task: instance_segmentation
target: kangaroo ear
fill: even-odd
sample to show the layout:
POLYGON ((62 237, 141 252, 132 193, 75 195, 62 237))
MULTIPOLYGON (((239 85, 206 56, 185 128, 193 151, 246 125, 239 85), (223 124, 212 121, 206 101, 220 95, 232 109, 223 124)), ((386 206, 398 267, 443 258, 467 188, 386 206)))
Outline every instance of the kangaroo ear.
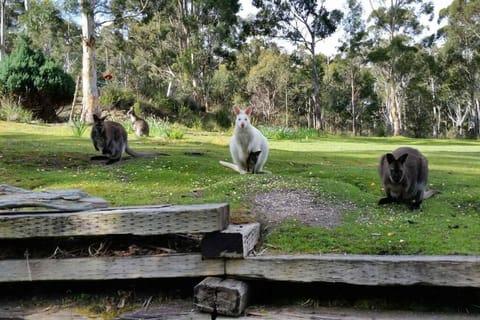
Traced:
POLYGON ((234 106, 233 109, 235 114, 237 115, 241 113, 241 110, 238 106, 234 106))
POLYGON ((395 158, 393 154, 389 153, 388 152, 385 156, 387 160, 388 163, 390 164, 395 161, 395 158))
POLYGON ((403 155, 399 157, 398 161, 402 164, 405 162, 408 156, 408 153, 407 153, 403 154, 403 155))
POLYGON ((251 115, 252 109, 251 107, 247 107, 245 110, 245 112, 249 117, 251 115))

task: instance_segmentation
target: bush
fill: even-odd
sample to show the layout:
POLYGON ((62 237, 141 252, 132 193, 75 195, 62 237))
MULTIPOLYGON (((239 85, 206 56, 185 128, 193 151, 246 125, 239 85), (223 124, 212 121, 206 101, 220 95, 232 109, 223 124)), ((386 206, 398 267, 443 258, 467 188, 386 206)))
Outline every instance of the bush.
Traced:
POLYGON ((221 128, 225 129, 229 129, 232 125, 231 117, 231 112, 224 109, 221 109, 215 113, 215 118, 216 122, 221 128))
POLYGON ((133 93, 127 90, 121 89, 113 85, 108 85, 101 88, 101 93, 99 98, 99 102, 102 107, 109 109, 113 108, 126 111, 129 107, 133 105, 135 101, 135 97, 133 93))
POLYGON ((284 127, 263 126, 259 126, 259 130, 269 139, 284 140, 291 139, 289 140, 301 139, 305 139, 318 137, 318 132, 316 129, 302 128, 296 129, 284 127))
POLYGON ((75 83, 71 76, 66 73, 50 58, 46 58, 40 50, 36 50, 30 47, 28 40, 24 38, 20 38, 13 52, 6 58, 0 62, 0 93, 11 96, 19 101, 24 108, 32 111, 35 116, 46 121, 57 121, 56 110, 67 102, 71 102, 75 88, 75 83))
POLYGON ((0 99, 0 119, 7 121, 25 122, 26 123, 32 121, 33 115, 31 111, 23 108, 23 107, 11 99, 7 98, 0 99))

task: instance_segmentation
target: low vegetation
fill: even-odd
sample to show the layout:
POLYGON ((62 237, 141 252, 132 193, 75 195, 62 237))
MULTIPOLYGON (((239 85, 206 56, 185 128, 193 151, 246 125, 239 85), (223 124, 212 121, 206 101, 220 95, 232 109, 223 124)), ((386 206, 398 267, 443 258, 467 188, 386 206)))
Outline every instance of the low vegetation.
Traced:
POLYGON ((230 204, 233 221, 250 221, 256 219, 251 213, 253 195, 263 192, 282 190, 302 190, 312 192, 322 204, 329 203, 342 209, 342 224, 333 228, 309 227, 296 220, 285 221, 266 236, 262 245, 270 253, 340 253, 387 254, 480 254, 480 220, 478 142, 471 140, 439 140, 399 138, 368 138, 306 135, 301 137, 270 134, 270 156, 265 168, 274 173, 270 175, 240 175, 219 165, 218 160, 231 161, 227 145, 232 132, 212 133, 164 124, 165 131, 178 130, 179 134, 137 138, 130 133, 130 146, 136 151, 166 153, 155 158, 133 158, 126 156, 118 165, 106 166, 100 162, 91 162, 89 158, 95 151, 89 138, 89 128, 81 135, 73 133, 70 125, 27 124, 0 122, 0 174, 4 183, 35 190, 77 188, 106 199, 114 206, 160 204, 183 204, 225 202, 230 204), (429 160, 430 176, 428 189, 437 189, 442 193, 424 202, 421 210, 413 211, 402 205, 391 205, 380 207, 376 204, 382 193, 377 167, 379 156, 402 145, 409 145, 420 149, 429 160))

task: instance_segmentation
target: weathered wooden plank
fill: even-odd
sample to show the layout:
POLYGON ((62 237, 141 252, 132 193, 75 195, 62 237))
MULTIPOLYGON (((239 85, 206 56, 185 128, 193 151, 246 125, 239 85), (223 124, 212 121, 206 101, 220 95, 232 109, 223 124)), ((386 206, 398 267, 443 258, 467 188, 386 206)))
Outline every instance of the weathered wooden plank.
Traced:
POLYGON ((249 292, 247 283, 233 279, 224 279, 217 277, 207 277, 194 287, 194 304, 197 309, 204 312, 230 316, 239 316, 243 314, 248 302, 249 292))
POLYGON ((359 285, 406 285, 423 284, 439 286, 466 287, 480 287, 480 256, 386 256, 364 255, 329 255, 322 255, 266 256, 248 257, 242 260, 234 259, 226 260, 226 275, 232 276, 283 281, 344 283, 359 285))
POLYGON ((224 275, 224 263, 220 260, 203 260, 200 254, 174 254, 176 255, 113 257, 78 258, 68 259, 48 259, 0 260, 0 282, 48 281, 61 280, 99 280, 122 279, 157 278, 195 277, 224 275))
POLYGON ((209 258, 227 257, 230 258, 245 258, 253 250, 260 236, 260 223, 251 223, 247 224, 229 225, 228 228, 222 231, 218 232, 207 233, 203 238, 201 244, 201 251, 203 256, 209 258))
POLYGON ((145 206, 121 208, 110 208, 80 212, 0 215, 0 238, 7 238, 14 239, 36 237, 84 236, 114 234, 153 235, 180 233, 200 233, 224 230, 229 224, 229 204, 204 204, 199 205, 153 206, 145 206))
POLYGON ((72 212, 108 207, 108 202, 101 198, 91 196, 80 190, 73 189, 71 190, 56 190, 32 191, 7 185, 0 185, 0 208, 8 209, 17 208, 36 207, 57 209, 58 210, 72 212))

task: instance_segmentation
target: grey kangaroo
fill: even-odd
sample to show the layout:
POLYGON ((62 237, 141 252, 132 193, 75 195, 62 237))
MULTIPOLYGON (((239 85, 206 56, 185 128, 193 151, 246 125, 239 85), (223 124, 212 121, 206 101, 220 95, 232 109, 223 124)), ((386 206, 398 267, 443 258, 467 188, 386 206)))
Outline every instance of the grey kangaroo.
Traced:
POLYGON ((379 200, 378 205, 393 203, 406 203, 412 209, 419 209, 421 202, 439 192, 432 190, 425 192, 428 178, 428 161, 418 150, 408 147, 401 147, 391 152, 386 154, 381 157, 379 165, 379 173, 386 195, 387 196, 379 200))
POLYGON ((142 118, 137 116, 134 111, 134 107, 133 106, 127 111, 127 115, 129 115, 132 122, 133 128, 135 132, 135 133, 138 137, 143 136, 149 137, 149 126, 147 122, 142 118))
POLYGON ((91 139, 96 150, 102 152, 102 156, 95 156, 91 157, 91 160, 108 160, 105 164, 111 164, 120 160, 124 152, 126 152, 132 156, 137 157, 142 155, 130 149, 128 145, 127 137, 127 133, 124 127, 119 123, 111 121, 105 121, 106 116, 100 117, 94 114, 93 116, 94 122, 91 133, 91 139))

